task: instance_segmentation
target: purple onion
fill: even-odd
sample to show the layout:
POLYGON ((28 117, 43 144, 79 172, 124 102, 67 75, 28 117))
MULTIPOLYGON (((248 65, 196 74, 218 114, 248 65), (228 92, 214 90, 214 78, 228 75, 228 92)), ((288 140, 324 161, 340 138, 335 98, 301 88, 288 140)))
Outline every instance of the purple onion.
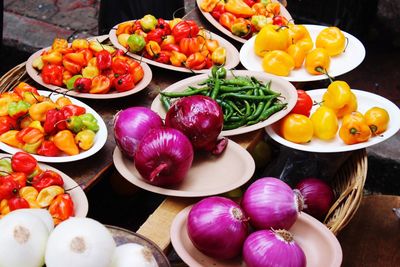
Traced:
POLYGON ((184 133, 191 141, 195 150, 203 150, 212 152, 214 154, 221 154, 227 145, 227 139, 224 138, 219 140, 217 139, 222 130, 223 124, 223 111, 216 101, 209 97, 200 95, 195 95, 193 96, 183 97, 176 101, 167 112, 165 120, 166 126, 177 129, 184 133))
POLYGON ((123 154, 132 159, 135 153, 137 145, 140 141, 147 133, 150 129, 162 127, 163 123, 159 115, 150 109, 145 107, 131 107, 124 110, 119 111, 114 118, 114 137, 118 147, 119 147, 123 154))
POLYGON ((304 253, 300 246, 295 242, 291 233, 285 230, 260 230, 253 233, 245 240, 243 247, 243 259, 248 267, 271 267, 275 266, 284 267, 306 267, 306 258, 304 253))
POLYGON ((195 204, 191 209, 188 218, 187 226, 188 230, 188 234, 193 244, 198 250, 207 255, 219 259, 230 259, 240 255, 241 250, 248 233, 248 224, 243 212, 238 204, 227 198, 214 196, 206 198, 195 204))
POLYGON ((158 128, 150 130, 144 138, 140 142, 137 148, 134 158, 135 167, 145 180, 154 185, 165 186, 177 184, 184 179, 192 164, 194 155, 192 146, 188 138, 178 130, 170 128, 158 128))
POLYGON ((303 211, 307 213, 320 220, 323 220, 330 209, 332 205, 334 200, 334 196, 332 188, 325 182, 319 179, 315 178, 307 178, 300 181, 295 187, 295 188, 299 190, 302 195, 304 199, 304 207, 303 211))
POLYGON ((241 205, 246 215, 250 217, 250 223, 258 229, 284 229, 288 230, 295 222, 298 216, 299 211, 301 211, 303 203, 301 194, 295 192, 284 182, 276 178, 270 177, 266 177, 258 180, 251 184, 244 194, 241 205))

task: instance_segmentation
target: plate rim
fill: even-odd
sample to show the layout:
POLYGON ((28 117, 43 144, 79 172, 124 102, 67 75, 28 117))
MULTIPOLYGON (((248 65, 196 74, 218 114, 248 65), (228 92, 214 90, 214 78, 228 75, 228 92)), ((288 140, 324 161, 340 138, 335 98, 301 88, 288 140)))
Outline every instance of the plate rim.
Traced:
MULTIPOLYGON (((188 253, 186 251, 182 243, 178 237, 184 230, 180 227, 187 222, 187 218, 191 208, 194 206, 190 205, 185 208, 178 213, 175 217, 171 225, 170 230, 171 243, 174 248, 176 252, 183 261, 190 266, 204 266, 199 263, 188 253)), ((300 212, 296 222, 300 220, 301 221, 310 225, 314 226, 314 229, 318 231, 319 234, 332 241, 331 246, 336 254, 331 258, 334 260, 330 266, 340 267, 343 259, 343 252, 339 242, 335 235, 324 225, 316 219, 309 215, 304 212, 300 212)))
MULTIPOLYGON (((378 136, 372 137, 375 139, 369 141, 356 144, 349 145, 345 145, 333 150, 328 146, 320 147, 316 150, 315 146, 308 146, 301 144, 297 144, 286 140, 277 133, 275 132, 273 128, 276 125, 270 125, 265 128, 266 133, 275 141, 284 146, 294 149, 307 152, 322 153, 330 153, 347 152, 365 148, 375 145, 384 141, 390 138, 397 133, 400 129, 400 124, 396 128, 389 132, 389 134, 383 137, 378 136)), ((388 99, 379 95, 369 92, 357 89, 350 89, 355 94, 358 99, 359 96, 368 97, 373 97, 377 99, 388 104, 393 110, 397 110, 399 117, 400 115, 400 108, 388 99)), ((321 94, 326 91, 327 88, 308 90, 307 93, 316 94, 321 94)), ((394 119, 391 115, 390 120, 394 119)))
POLYGON ((101 94, 81 93, 61 87, 54 85, 44 83, 42 79, 39 71, 32 67, 32 62, 43 52, 51 48, 51 46, 43 48, 30 55, 28 59, 25 64, 25 69, 28 74, 35 82, 48 89, 57 92, 63 93, 69 96, 80 98, 93 99, 99 99, 99 100, 120 98, 134 94, 143 90, 149 85, 152 79, 152 72, 149 66, 144 62, 140 62, 143 69, 144 73, 142 80, 137 83, 133 89, 127 91, 101 94))
MULTIPOLYGON (((43 156, 35 154, 30 154, 39 162, 56 163, 60 163, 71 162, 87 158, 97 153, 105 144, 107 140, 108 134, 108 130, 106 125, 104 121, 100 115, 92 108, 90 106, 79 100, 70 96, 65 96, 70 98, 73 104, 76 104, 85 108, 87 113, 92 113, 97 120, 99 126, 99 130, 96 134, 95 141, 93 147, 76 155, 70 156, 65 156, 51 157, 43 156)), ((10 146, 0 141, 0 150, 10 154, 15 154, 15 153, 23 150, 10 146)), ((39 94, 47 96, 51 94, 54 98, 57 94, 52 91, 37 90, 39 94)))
MULTIPOLYGON (((353 70, 359 66, 364 60, 366 55, 366 51, 365 47, 361 41, 353 35, 345 31, 341 30, 346 37, 353 42, 357 44, 357 48, 361 49, 362 55, 356 63, 352 68, 343 72, 339 72, 336 74, 329 73, 331 77, 336 77, 347 73, 353 70)), ((319 75, 315 75, 307 74, 307 76, 300 78, 293 77, 287 76, 278 76, 291 82, 307 82, 325 80, 329 78, 323 74, 319 75)), ((241 63, 246 70, 250 66, 246 63, 245 56, 245 52, 251 49, 251 46, 254 41, 256 36, 251 37, 246 43, 244 43, 239 52, 240 58, 241 63)), ((311 24, 299 24, 304 25, 310 32, 309 28, 310 28, 316 31, 318 30, 320 31, 325 28, 327 28, 327 26, 311 24)), ((264 72, 261 70, 253 70, 251 71, 264 72)), ((313 49, 315 45, 314 43, 313 49)))
MULTIPOLYGON (((191 191, 174 189, 170 189, 152 185, 148 183, 142 179, 135 176, 129 172, 126 166, 123 162, 125 158, 120 149, 116 146, 113 152, 113 159, 114 165, 118 172, 129 182, 145 190, 155 193, 168 196, 183 197, 205 197, 209 196, 216 195, 228 192, 244 184, 251 179, 254 173, 255 169, 255 163, 252 157, 249 152, 238 144, 231 140, 229 140, 227 149, 230 149, 236 153, 242 155, 241 158, 246 157, 247 161, 243 161, 245 173, 244 175, 236 180, 236 183, 232 183, 227 187, 222 190, 220 189, 206 192, 202 191, 191 191), (136 183, 134 183, 130 180, 133 178, 136 183), (131 174, 128 178, 126 173, 131 174)), ((131 163, 134 166, 133 160, 131 163)))
MULTIPOLYGON (((122 23, 132 21, 137 21, 135 20, 129 20, 119 23, 112 27, 109 33, 109 38, 114 47, 122 50, 127 53, 127 55, 135 59, 140 60, 156 67, 159 67, 165 69, 186 73, 211 73, 211 68, 209 69, 193 70, 182 67, 179 67, 168 64, 160 63, 155 61, 130 52, 124 47, 119 43, 116 35, 117 27, 122 23)), ((228 57, 228 51, 232 51, 230 53, 229 62, 228 61, 224 64, 229 68, 235 68, 240 62, 240 57, 238 49, 230 42, 221 36, 211 31, 207 31, 214 36, 212 37, 219 41, 221 46, 221 42, 223 43, 223 47, 227 49, 227 59, 228 57)))
MULTIPOLYGON (((297 101, 297 93, 296 89, 293 84, 286 80, 282 79, 278 76, 266 73, 261 72, 257 72, 245 70, 234 70, 235 75, 246 76, 254 76, 258 79, 267 80, 276 80, 276 82, 285 84, 291 98, 291 102, 288 102, 286 109, 280 111, 274 114, 268 119, 253 125, 247 126, 242 127, 230 130, 222 130, 220 135, 225 137, 238 135, 258 130, 263 128, 278 121, 288 114, 294 107, 297 101)), ((197 82, 208 77, 208 74, 199 74, 179 81, 168 86, 163 91, 167 92, 170 91, 174 91, 173 88, 182 86, 197 82)), ((152 110, 158 113, 154 106, 160 104, 160 93, 153 100, 151 106, 152 110)), ((166 116, 159 114, 162 118, 166 116)), ((229 71, 227 76, 231 75, 229 71)))
MULTIPOLYGON (((198 8, 203 15, 207 20, 210 23, 221 32, 225 34, 227 36, 243 44, 248 40, 234 35, 228 30, 224 27, 208 12, 204 12, 200 7, 201 1, 204 1, 202 0, 196 0, 196 3, 198 8)), ((289 20, 293 20, 292 16, 290 14, 286 8, 280 2, 276 0, 272 0, 272 2, 275 2, 280 4, 281 14, 282 15, 289 20)))

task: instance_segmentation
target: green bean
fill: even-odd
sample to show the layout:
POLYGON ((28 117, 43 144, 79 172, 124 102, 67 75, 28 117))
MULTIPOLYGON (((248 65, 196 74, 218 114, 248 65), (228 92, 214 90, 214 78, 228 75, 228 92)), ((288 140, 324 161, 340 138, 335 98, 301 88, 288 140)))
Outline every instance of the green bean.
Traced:
POLYGON ((272 106, 266 110, 265 111, 261 116, 261 120, 264 120, 268 118, 275 113, 281 110, 287 106, 287 103, 283 103, 285 104, 277 104, 272 106))
POLYGON ((278 96, 276 95, 260 96, 250 95, 246 95, 235 93, 225 93, 220 96, 223 98, 233 98, 246 100, 255 101, 260 101, 269 100, 278 96))
POLYGON ((187 91, 181 92, 161 92, 160 94, 164 96, 173 98, 189 96, 195 95, 204 91, 210 90, 209 87, 202 87, 204 88, 199 88, 196 90, 187 91))
POLYGON ((168 111, 170 108, 170 100, 169 98, 164 96, 165 95, 161 95, 160 100, 165 110, 168 111))
POLYGON ((251 82, 244 78, 238 77, 235 78, 227 80, 224 80, 223 83, 224 85, 228 85, 243 86, 251 86, 251 82))
POLYGON ((250 118, 248 120, 246 124, 247 125, 252 125, 257 123, 261 121, 262 119, 263 114, 267 111, 275 99, 274 97, 266 102, 260 102, 264 104, 260 110, 258 110, 257 114, 256 114, 250 118))
POLYGON ((223 130, 230 130, 238 128, 244 125, 245 125, 246 121, 246 120, 243 119, 237 122, 229 123, 224 123, 223 128, 223 130))
POLYGON ((226 100, 226 103, 230 105, 233 109, 234 110, 240 114, 241 115, 243 115, 243 113, 237 106, 234 102, 230 100, 226 100))
POLYGON ((236 92, 248 90, 252 89, 255 87, 249 86, 244 86, 236 87, 229 85, 221 85, 220 87, 220 91, 223 92, 236 92))
POLYGON ((220 88, 220 80, 217 76, 215 79, 215 83, 213 89, 211 91, 210 96, 212 99, 216 99, 217 96, 219 92, 220 88))

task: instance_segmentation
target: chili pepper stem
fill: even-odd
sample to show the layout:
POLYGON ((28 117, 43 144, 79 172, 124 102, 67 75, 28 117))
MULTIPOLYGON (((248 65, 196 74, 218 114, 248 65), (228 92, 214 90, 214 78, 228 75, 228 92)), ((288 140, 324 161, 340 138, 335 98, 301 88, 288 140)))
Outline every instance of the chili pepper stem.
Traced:
POLYGON ((333 80, 334 82, 334 77, 330 76, 326 69, 322 68, 321 66, 317 66, 315 69, 316 71, 326 75, 332 84, 333 80))
POLYGON ((0 173, 4 173, 8 175, 12 174, 11 173, 1 170, 0 169, 0 173))
POLYGON ((346 38, 346 45, 343 51, 343 54, 345 52, 349 43, 349 38, 348 37, 344 37, 346 38))

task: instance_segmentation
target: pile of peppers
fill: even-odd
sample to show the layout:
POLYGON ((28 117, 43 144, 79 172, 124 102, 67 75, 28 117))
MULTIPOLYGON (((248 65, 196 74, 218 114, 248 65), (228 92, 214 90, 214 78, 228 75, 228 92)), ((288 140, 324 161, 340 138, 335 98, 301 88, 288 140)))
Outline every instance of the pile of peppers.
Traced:
POLYGON ((203 0, 200 5, 201 10, 205 12, 209 12, 212 16, 217 21, 234 35, 246 39, 248 39, 259 32, 265 25, 271 24, 280 26, 288 24, 288 19, 281 15, 280 4, 269 0, 231 0, 227 1, 215 0, 203 0))
POLYGON ((161 18, 157 18, 149 14, 138 20, 124 22, 118 25, 116 32, 119 43, 129 51, 143 56, 151 60, 164 64, 172 65, 178 67, 183 67, 194 70, 206 69, 210 68, 214 65, 223 65, 226 60, 226 49, 220 46, 218 41, 212 38, 204 29, 200 29, 196 22, 192 20, 184 20, 176 18, 168 22, 161 18))
POLYGON ((284 118, 281 124, 281 135, 286 139, 295 143, 306 143, 311 141, 312 137, 327 141, 334 139, 338 136, 344 143, 348 145, 366 142, 372 137, 379 135, 387 129, 390 119, 389 114, 384 108, 375 106, 370 108, 363 114, 358 111, 357 97, 346 82, 337 80, 338 81, 332 81, 322 96, 322 102, 314 104, 311 98, 306 91, 298 90, 298 100, 291 114, 284 118), (311 109, 313 105, 320 105, 310 115, 311 109))
POLYGON ((74 204, 72 198, 63 188, 64 182, 60 174, 52 170, 43 170, 38 164, 35 158, 26 152, 17 152, 11 157, 5 157, 0 159, 0 218, 6 215, 13 210, 25 208, 41 208, 48 209, 56 225, 74 215, 74 204))
POLYGON ((85 39, 76 39, 70 44, 64 39, 55 38, 50 49, 45 51, 32 62, 32 66, 39 71, 42 79, 45 83, 84 93, 99 94, 105 94, 114 89, 118 92, 123 92, 133 89, 138 82, 143 78, 144 72, 140 64, 135 60, 124 55, 124 51, 118 50, 111 46, 101 44, 97 41, 89 41, 85 39))
POLYGON ((96 133, 99 129, 97 120, 91 113, 87 113, 85 108, 72 103, 69 97, 61 96, 54 101, 48 97, 39 94, 36 88, 26 83, 22 82, 15 87, 13 91, 2 93, 0 96, 0 141, 6 144, 32 154, 53 157, 65 155, 76 155, 83 151, 90 149, 94 144, 96 133))

